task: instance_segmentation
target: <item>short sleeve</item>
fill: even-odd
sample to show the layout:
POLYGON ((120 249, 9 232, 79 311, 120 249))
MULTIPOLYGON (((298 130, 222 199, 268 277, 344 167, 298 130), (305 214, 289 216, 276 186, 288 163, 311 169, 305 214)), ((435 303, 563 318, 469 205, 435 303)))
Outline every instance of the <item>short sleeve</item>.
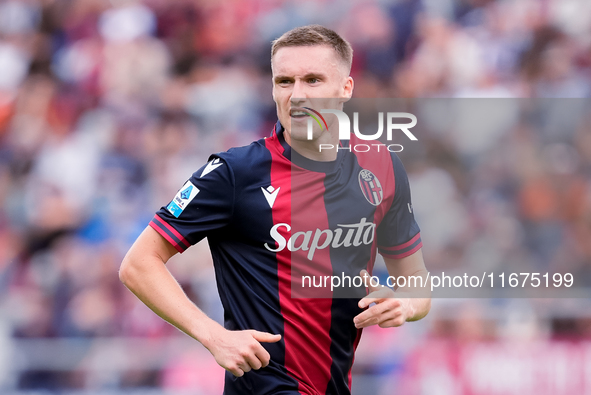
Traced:
POLYGON ((397 155, 393 154, 392 158, 395 181, 395 190, 393 202, 391 206, 377 229, 378 250, 383 257, 394 259, 400 259, 413 254, 421 248, 422 244, 419 226, 415 220, 412 205, 410 187, 407 174, 402 163, 397 155))
POLYGON ((190 246, 197 243, 209 234, 227 226, 232 218, 234 202, 234 179, 232 171, 229 166, 223 159, 214 158, 195 173, 178 191, 174 198, 157 212, 149 225, 173 245, 181 254, 190 246))

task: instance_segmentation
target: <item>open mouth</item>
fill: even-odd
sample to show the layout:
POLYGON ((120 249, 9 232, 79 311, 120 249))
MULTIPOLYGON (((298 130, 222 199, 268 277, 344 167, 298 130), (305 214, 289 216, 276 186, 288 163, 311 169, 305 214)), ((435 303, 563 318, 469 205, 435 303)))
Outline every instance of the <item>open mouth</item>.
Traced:
POLYGON ((297 108, 291 108, 290 111, 290 116, 293 118, 299 119, 300 118, 309 117, 310 115, 310 113, 306 110, 305 109, 296 107, 297 108))
POLYGON ((328 126, 323 116, 317 111, 311 108, 307 107, 292 107, 290 110, 290 117, 294 120, 301 120, 310 117, 316 121, 322 130, 327 130, 328 126))

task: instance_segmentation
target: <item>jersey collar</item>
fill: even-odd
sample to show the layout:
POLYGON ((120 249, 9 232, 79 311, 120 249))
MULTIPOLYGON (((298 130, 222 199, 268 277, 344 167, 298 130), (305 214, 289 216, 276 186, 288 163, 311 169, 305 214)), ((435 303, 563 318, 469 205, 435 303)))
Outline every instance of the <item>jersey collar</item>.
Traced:
POLYGON ((300 155, 297 151, 293 150, 289 144, 285 141, 284 134, 285 129, 278 120, 274 128, 274 133, 277 137, 278 141, 284 149, 283 156, 287 159, 291 161, 293 165, 307 170, 329 174, 337 171, 342 160, 345 154, 345 151, 338 151, 337 158, 333 161, 327 162, 315 161, 300 155))

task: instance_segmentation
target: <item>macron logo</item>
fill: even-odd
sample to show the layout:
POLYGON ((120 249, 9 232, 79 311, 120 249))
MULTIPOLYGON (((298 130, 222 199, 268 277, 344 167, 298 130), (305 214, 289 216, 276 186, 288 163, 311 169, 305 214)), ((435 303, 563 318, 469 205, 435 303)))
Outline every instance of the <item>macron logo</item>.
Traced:
POLYGON ((201 178, 208 174, 220 166, 223 165, 223 161, 222 163, 218 157, 210 162, 208 162, 200 177, 201 178))
POLYGON ((261 187, 261 189, 271 209, 272 208, 277 197, 280 187, 276 189, 272 186, 266 187, 268 188, 261 187))

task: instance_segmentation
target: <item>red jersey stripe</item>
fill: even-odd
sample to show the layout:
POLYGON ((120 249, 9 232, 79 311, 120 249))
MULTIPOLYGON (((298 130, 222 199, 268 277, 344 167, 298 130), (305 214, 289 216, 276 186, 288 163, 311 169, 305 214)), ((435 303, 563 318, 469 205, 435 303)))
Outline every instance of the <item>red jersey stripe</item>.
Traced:
POLYGON ((418 251, 423 246, 422 241, 415 246, 415 247, 408 251, 398 254, 396 254, 388 253, 382 250, 380 250, 380 254, 385 257, 387 258, 394 259, 401 259, 411 255, 418 251))
POLYGON ((173 236, 171 234, 163 225, 162 227, 162 221, 158 221, 156 216, 149 224, 156 231, 170 243, 175 249, 181 253, 185 251, 187 247, 179 244, 178 240, 173 236))
POLYGON ((416 242, 420 237, 420 233, 417 233, 412 239, 405 243, 397 246, 391 247, 389 247, 379 246, 380 250, 385 252, 387 253, 391 253, 394 251, 398 251, 407 248, 416 242))
MULTIPOLYGON (((328 298, 309 298, 295 297, 292 291, 293 277, 304 271, 308 273, 311 267, 312 261, 307 260, 306 251, 291 252, 286 248, 277 252, 278 270, 279 302, 284 322, 285 366, 287 373, 298 382, 298 388, 301 394, 313 394, 324 393, 331 376, 332 359, 330 355, 331 340, 330 336, 332 299, 328 298)), ((274 189, 281 188, 272 210, 274 224, 286 223, 291 225, 291 233, 284 226, 277 229, 286 240, 302 227, 328 229, 328 221, 323 199, 324 193, 324 174, 305 171, 294 177, 294 173, 299 171, 283 154, 284 149, 276 137, 264 141, 273 158, 271 168, 271 182, 274 189), (320 198, 312 199, 307 196, 298 196, 298 190, 305 190, 307 194, 312 193, 320 198), (313 213, 314 217, 304 217, 300 215, 304 212, 313 213), (297 205, 301 203, 308 204, 305 211, 297 205), (308 205, 312 200, 314 207, 308 205), (292 212, 299 216, 292 216, 292 212)), ((330 263, 330 250, 317 250, 313 258, 314 264, 321 262, 329 266, 325 271, 333 272, 330 263)))
POLYGON ((182 246, 186 249, 190 246, 190 243, 175 229, 165 221, 162 219, 157 215, 155 215, 153 220, 157 221, 158 223, 164 227, 174 235, 178 240, 178 244, 182 246))

